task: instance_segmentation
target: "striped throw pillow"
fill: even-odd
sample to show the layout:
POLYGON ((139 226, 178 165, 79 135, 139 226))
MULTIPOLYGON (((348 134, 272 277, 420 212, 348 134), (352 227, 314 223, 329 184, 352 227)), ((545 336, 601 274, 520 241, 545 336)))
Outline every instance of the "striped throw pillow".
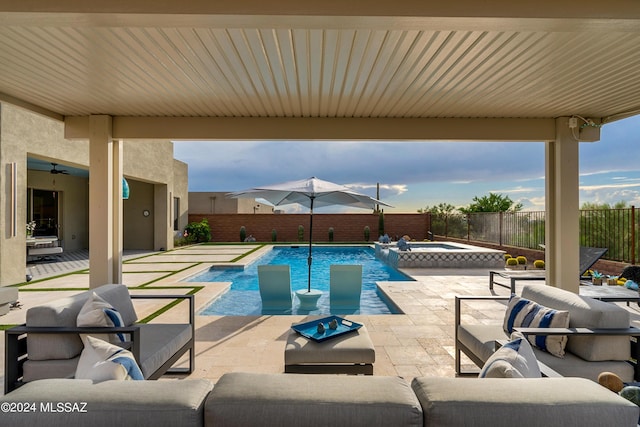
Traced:
POLYGON ((540 378, 541 376, 537 360, 529 342, 521 335, 517 332, 511 335, 511 340, 505 344, 492 355, 485 363, 479 375, 479 378, 540 378))
MULTIPOLYGON (((538 304, 535 302, 513 295, 509 301, 505 316, 503 328, 507 334, 511 334, 516 327, 544 328, 569 328, 569 312, 565 311, 552 309, 538 304)), ((559 357, 564 357, 567 340, 567 335, 529 335, 528 340, 532 345, 553 355, 559 357)))

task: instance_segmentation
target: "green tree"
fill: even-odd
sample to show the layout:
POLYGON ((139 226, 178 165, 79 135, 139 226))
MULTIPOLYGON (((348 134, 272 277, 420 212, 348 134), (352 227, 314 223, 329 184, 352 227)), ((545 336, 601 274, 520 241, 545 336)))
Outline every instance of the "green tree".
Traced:
POLYGON ((423 213, 429 212, 431 215, 431 232, 437 235, 456 237, 463 237, 466 232, 466 228, 463 223, 463 216, 457 211, 456 207, 448 203, 441 203, 432 207, 427 206, 425 209, 421 209, 417 211, 423 213))
POLYGON ((500 194, 493 193, 489 193, 489 195, 480 197, 476 196, 473 198, 473 202, 467 207, 458 208, 464 214, 483 212, 514 212, 521 211, 524 206, 520 203, 516 203, 508 196, 504 196, 500 194))
POLYGON ((418 209, 418 213, 426 213, 428 212, 432 214, 439 215, 447 215, 452 214, 456 210, 455 206, 448 203, 441 203, 432 207, 427 206, 423 209, 418 209))
POLYGON ((184 237, 188 243, 192 243, 209 242, 211 239, 211 232, 210 227, 206 218, 202 218, 201 222, 193 222, 188 224, 185 228, 184 237))

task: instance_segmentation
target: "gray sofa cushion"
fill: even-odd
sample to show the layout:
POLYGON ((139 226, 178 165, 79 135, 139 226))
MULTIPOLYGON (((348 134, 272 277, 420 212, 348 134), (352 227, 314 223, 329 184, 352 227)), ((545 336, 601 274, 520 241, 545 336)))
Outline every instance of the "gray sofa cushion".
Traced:
MULTIPOLYGON (((544 285, 525 285, 522 289, 522 297, 532 300, 542 305, 556 309, 569 311, 570 327, 601 328, 628 328, 630 324, 630 317, 628 312, 617 305, 585 297, 560 289, 544 285)), ((628 337, 579 337, 569 337, 566 347, 566 350, 586 360, 593 361, 616 360, 628 360, 630 356, 630 346, 628 337)))
POLYGON ((424 425, 431 427, 483 426, 500 427, 535 427, 556 425, 581 427, 598 426, 636 427, 640 409, 635 405, 598 384, 586 379, 578 378, 482 379, 444 378, 432 378, 420 377, 413 380, 412 387, 422 406, 424 413, 424 425))
POLYGON ((0 399, 4 402, 36 403, 38 411, 29 413, 21 412, 0 414, 2 425, 17 427, 45 426, 50 427, 85 426, 98 427, 127 426, 146 427, 199 427, 203 426, 204 401, 214 385, 207 380, 119 381, 107 381, 95 384, 88 380, 49 379, 28 383, 0 399), (49 403, 67 402, 72 403, 86 402, 85 412, 58 412, 54 413, 40 410, 40 402, 49 403))
POLYGON ((155 371, 191 339, 192 335, 192 329, 190 324, 140 324, 141 342, 140 367, 145 378, 149 378, 151 374, 155 371))
MULTIPOLYGON (((146 379, 190 340, 192 333, 191 326, 187 324, 140 324, 141 344, 141 350, 139 366, 146 379)), ((23 378, 25 382, 48 378, 73 378, 78 364, 79 356, 70 359, 30 360, 25 361, 23 378)))
MULTIPOLYGON (((127 287, 123 285, 111 284, 87 291, 68 297, 59 299, 33 307, 26 311, 26 326, 58 326, 75 327, 78 315, 82 307, 93 291, 119 311, 126 326, 133 324, 137 318, 127 287)), ((83 348, 82 342, 77 334, 28 334, 27 341, 30 360, 69 359, 78 356, 83 348)))
POLYGON ((206 401, 205 420, 207 425, 219 427, 236 426, 249 427, 253 426, 268 427, 296 425, 308 427, 319 426, 382 427, 423 426, 422 410, 418 401, 407 383, 399 377, 348 376, 308 374, 274 374, 226 373, 220 379, 206 401))
POLYGON ((73 378, 75 373, 80 356, 69 359, 62 359, 40 360, 34 361, 30 360, 26 360, 23 366, 23 381, 28 382, 36 380, 51 378, 73 378))
MULTIPOLYGON (((567 351, 564 358, 559 358, 534 347, 534 353, 538 360, 564 376, 576 376, 590 379, 596 381, 599 374, 606 371, 613 372, 620 376, 624 381, 629 382, 634 380, 634 371, 633 366, 625 361, 616 360, 610 361, 588 361, 574 355, 567 351)), ((493 354, 495 347, 495 340, 508 338, 502 329, 502 325, 477 325, 463 324, 458 327, 458 340, 469 349, 484 362, 493 354)), ((629 346, 627 341, 625 345, 629 346)))

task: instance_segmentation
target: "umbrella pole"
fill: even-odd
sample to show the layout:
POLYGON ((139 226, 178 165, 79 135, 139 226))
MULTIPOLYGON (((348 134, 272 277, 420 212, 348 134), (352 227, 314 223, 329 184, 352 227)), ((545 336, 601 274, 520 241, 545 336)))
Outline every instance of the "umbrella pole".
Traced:
POLYGON ((313 206, 315 197, 311 195, 310 200, 310 214, 309 237, 309 244, 308 267, 308 292, 312 291, 311 290, 311 277, 312 255, 312 240, 313 218, 313 206))

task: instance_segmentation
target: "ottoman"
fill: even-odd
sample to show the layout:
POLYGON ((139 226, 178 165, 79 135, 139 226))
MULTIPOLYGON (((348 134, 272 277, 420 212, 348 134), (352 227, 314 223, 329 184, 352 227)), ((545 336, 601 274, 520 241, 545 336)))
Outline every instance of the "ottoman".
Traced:
POLYGON ((339 373, 372 375, 375 358, 375 348, 364 325, 357 330, 325 341, 319 342, 308 339, 292 330, 288 336, 285 349, 285 373, 339 373))

